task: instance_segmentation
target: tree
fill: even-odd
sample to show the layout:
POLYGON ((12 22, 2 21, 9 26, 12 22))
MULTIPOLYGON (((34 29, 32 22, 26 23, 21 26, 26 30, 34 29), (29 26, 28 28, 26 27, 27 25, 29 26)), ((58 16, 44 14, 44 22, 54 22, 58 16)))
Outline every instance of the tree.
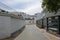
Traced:
POLYGON ((60 8, 60 0, 43 0, 42 3, 42 8, 44 8, 44 7, 50 12, 55 12, 55 15, 60 8))

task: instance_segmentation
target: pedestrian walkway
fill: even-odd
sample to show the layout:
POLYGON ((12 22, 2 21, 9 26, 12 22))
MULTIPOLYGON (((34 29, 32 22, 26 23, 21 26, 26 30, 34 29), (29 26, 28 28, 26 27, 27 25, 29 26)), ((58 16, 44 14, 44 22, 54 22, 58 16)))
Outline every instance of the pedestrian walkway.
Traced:
POLYGON ((45 29, 39 29, 42 34, 46 36, 49 40, 60 40, 60 37, 55 36, 57 35, 50 34, 48 31, 47 33, 45 29))
POLYGON ((35 25, 26 25, 25 29, 24 30, 19 36, 14 39, 15 40, 47 40, 49 39, 45 37, 35 25))

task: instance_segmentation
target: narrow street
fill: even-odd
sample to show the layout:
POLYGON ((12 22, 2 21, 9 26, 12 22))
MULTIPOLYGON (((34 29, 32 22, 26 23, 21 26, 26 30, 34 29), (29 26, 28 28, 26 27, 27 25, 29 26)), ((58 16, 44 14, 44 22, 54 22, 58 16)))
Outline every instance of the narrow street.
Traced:
POLYGON ((35 25, 26 25, 25 29, 24 30, 19 36, 14 39, 16 40, 47 40, 49 39, 45 37, 35 25))

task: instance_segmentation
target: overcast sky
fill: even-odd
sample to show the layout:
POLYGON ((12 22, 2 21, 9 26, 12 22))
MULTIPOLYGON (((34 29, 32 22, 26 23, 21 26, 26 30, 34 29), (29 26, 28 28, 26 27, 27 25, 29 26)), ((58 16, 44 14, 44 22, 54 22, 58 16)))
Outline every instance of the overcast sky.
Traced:
MULTIPOLYGON (((21 11, 31 15, 33 15, 33 14, 41 12, 42 10, 41 6, 42 0, 0 0, 0 2, 1 2, 14 9, 20 12, 21 12, 21 11)), ((0 5, 1 7, 1 3, 0 5)), ((6 9, 7 9, 7 8, 6 7, 6 9)))

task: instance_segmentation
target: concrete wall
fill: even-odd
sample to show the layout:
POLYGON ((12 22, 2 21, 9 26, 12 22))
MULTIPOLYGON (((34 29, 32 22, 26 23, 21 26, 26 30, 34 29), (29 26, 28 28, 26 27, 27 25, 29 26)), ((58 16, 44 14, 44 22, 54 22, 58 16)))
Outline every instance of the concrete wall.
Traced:
POLYGON ((2 16, 0 16, 0 38, 4 38, 10 36, 10 28, 11 30, 10 26, 11 27, 10 21, 11 21, 10 17, 2 16))
POLYGON ((2 38, 9 37, 11 34, 12 33, 20 29, 25 25, 25 21, 24 20, 16 19, 10 17, 4 16, 0 16, 0 40, 2 38))
POLYGON ((24 26, 25 25, 25 21, 23 20, 16 19, 12 18, 11 21, 11 31, 12 33, 18 30, 24 26))

